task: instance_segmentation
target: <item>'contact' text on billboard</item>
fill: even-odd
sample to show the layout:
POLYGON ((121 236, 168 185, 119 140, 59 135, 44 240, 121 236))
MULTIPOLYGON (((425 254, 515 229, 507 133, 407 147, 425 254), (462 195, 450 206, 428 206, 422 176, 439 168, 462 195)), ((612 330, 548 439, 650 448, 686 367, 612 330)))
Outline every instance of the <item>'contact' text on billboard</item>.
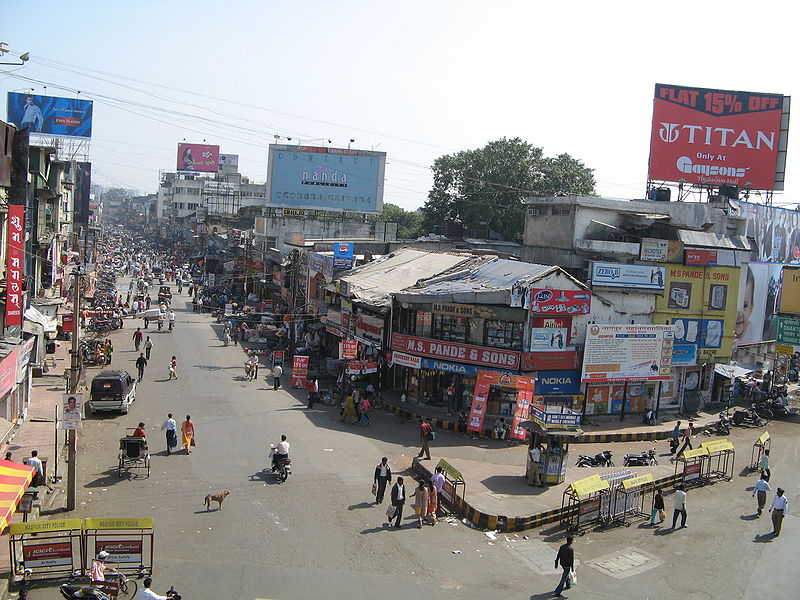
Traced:
POLYGON ((91 138, 92 122, 93 101, 75 98, 66 98, 9 92, 7 100, 7 113, 8 121, 21 129, 29 128, 30 132, 58 136, 65 136, 91 138))

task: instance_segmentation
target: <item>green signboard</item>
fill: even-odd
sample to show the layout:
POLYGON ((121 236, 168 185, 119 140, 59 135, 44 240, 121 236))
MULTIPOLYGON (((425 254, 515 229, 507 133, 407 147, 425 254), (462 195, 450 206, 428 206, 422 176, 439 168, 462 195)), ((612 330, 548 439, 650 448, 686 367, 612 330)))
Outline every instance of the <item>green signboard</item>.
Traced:
POLYGON ((800 319, 781 317, 778 319, 777 336, 777 342, 781 344, 793 345, 794 346, 800 345, 800 319))

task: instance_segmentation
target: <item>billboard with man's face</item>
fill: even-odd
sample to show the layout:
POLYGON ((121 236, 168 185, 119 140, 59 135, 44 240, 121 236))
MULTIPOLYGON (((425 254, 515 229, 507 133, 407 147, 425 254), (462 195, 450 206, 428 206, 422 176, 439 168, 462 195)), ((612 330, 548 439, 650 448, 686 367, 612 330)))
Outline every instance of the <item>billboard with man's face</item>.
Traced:
POLYGON ((714 187, 725 184, 757 190, 783 189, 783 177, 775 178, 780 155, 786 149, 781 147, 784 95, 698 88, 673 85, 656 84, 652 125, 649 170, 649 179, 707 185, 714 187))
POLYGON ((29 128, 30 132, 58 136, 82 137, 91 138, 92 122, 93 101, 75 98, 65 98, 9 92, 7 100, 7 120, 21 129, 29 128))

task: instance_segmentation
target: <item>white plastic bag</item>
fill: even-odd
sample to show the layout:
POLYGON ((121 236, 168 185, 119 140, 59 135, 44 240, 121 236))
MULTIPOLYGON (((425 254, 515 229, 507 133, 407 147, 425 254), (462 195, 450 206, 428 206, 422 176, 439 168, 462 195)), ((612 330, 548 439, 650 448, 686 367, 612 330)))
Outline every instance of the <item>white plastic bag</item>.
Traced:
POLYGON ((573 586, 577 584, 577 577, 576 573, 574 569, 571 569, 568 577, 570 585, 573 586))

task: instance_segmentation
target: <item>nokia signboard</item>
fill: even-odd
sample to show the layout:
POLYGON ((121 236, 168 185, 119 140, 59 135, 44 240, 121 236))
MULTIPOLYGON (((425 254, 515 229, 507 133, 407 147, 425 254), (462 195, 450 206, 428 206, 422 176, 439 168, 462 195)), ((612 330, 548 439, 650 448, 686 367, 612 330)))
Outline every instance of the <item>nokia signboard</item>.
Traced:
POLYGON ((789 98, 779 94, 768 94, 656 84, 652 125, 649 167, 649 179, 712 186, 730 185, 757 190, 782 190, 788 125, 789 98))
POLYGON ((278 145, 274 144, 269 146, 267 185, 271 205, 281 207, 368 213, 380 213, 383 209, 383 196, 386 153, 370 151, 317 147, 278 145))

